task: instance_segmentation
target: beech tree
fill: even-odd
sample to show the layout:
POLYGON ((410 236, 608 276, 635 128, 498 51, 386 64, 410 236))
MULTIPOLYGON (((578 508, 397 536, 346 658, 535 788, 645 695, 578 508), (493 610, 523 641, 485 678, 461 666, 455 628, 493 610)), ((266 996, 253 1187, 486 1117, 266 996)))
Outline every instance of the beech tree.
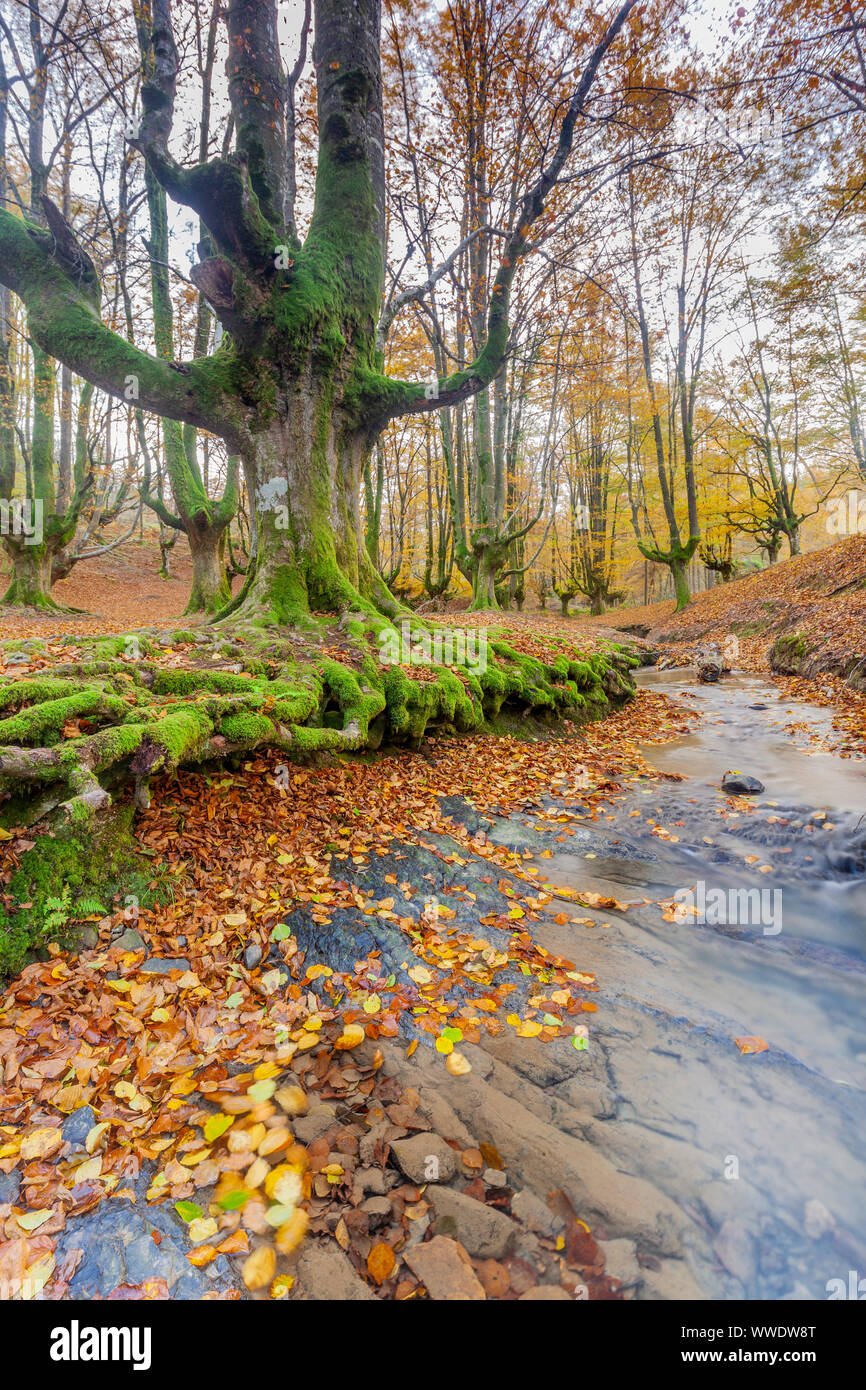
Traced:
POLYGON ((223 612, 243 637, 290 625, 316 629, 315 614, 345 613, 365 646, 363 673, 320 655, 303 669, 288 639, 243 673, 128 669, 116 644, 91 671, 67 670, 51 689, 24 681, 2 693, 7 707, 29 706, 0 724, 2 781, 66 783, 75 802, 99 808, 108 798, 100 779, 113 769, 134 775, 140 805, 152 771, 263 744, 299 750, 358 747, 384 732, 417 739, 433 717, 469 729, 511 695, 552 708, 601 698, 609 663, 597 658, 560 670, 500 648, 475 684, 441 668, 432 682, 414 682, 371 661, 370 643, 401 608, 371 564, 360 519, 360 481, 378 435, 389 420, 458 404, 486 388, 501 370, 508 346, 510 289, 533 232, 566 165, 583 110, 604 58, 634 7, 626 0, 590 46, 547 159, 523 193, 489 290, 483 339, 469 364, 440 378, 435 397, 423 384, 387 376, 377 335, 385 265, 385 185, 379 0, 317 0, 314 11, 318 154, 311 220, 302 241, 293 204, 292 138, 287 138, 287 81, 278 50, 276 0, 229 0, 225 12, 234 149, 190 166, 179 163, 170 148, 179 63, 169 0, 150 0, 148 62, 141 89, 142 116, 134 141, 166 196, 197 214, 207 233, 190 276, 223 327, 222 339, 211 355, 180 362, 147 353, 102 323, 97 269, 47 192, 40 199, 45 226, 0 210, 0 281, 26 302, 31 335, 38 346, 108 393, 172 421, 219 435, 241 461, 257 523, 257 558, 238 597, 223 612), (70 706, 109 726, 56 747, 57 719, 67 717, 70 706), (339 710, 341 727, 321 720, 326 705, 339 710), (191 697, 165 706, 165 693, 191 697))
POLYGON ((430 402, 423 385, 386 377, 375 342, 384 266, 384 172, 378 0, 320 0, 315 7, 315 49, 319 134, 315 203, 309 231, 302 245, 287 196, 286 77, 278 56, 275 0, 230 0, 226 12, 229 40, 228 81, 236 134, 236 152, 185 168, 169 152, 178 67, 169 0, 152 0, 151 64, 142 87, 142 119, 135 143, 168 196, 199 214, 212 246, 191 275, 226 331, 220 347, 209 357, 179 364, 146 354, 107 329, 99 318, 99 285, 94 265, 46 193, 40 197, 48 231, 4 213, 0 217, 0 277, 28 306, 33 338, 46 351, 121 400, 133 386, 144 410, 222 435, 244 464, 259 519, 258 565, 243 602, 245 613, 287 622, 309 608, 393 607, 361 543, 358 508, 360 472, 381 427, 401 414, 455 404, 487 387, 502 365, 508 333, 509 292, 518 262, 570 152, 576 123, 605 52, 624 23, 635 0, 623 4, 590 56, 562 123, 558 149, 521 202, 521 215, 506 244, 489 296, 484 343, 468 367, 441 380, 437 402, 430 402))

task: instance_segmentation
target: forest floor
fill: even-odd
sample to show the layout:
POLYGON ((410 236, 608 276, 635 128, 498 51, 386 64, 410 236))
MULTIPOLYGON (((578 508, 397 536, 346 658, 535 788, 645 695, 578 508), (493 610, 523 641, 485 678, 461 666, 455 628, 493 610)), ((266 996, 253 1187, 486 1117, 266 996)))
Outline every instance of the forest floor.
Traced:
MULTIPOLYGON (((606 945, 631 919, 669 922, 670 900, 662 892, 627 902, 593 884, 547 874, 547 863, 589 833, 617 827, 638 793, 663 799, 682 775, 654 769, 650 746, 687 739, 698 715, 660 690, 643 689, 628 706, 599 723, 563 732, 427 739, 420 750, 341 759, 282 773, 277 756, 252 756, 234 773, 183 772, 166 783, 137 823, 140 848, 160 870, 163 905, 142 910, 119 899, 89 917, 80 952, 53 947, 49 960, 28 965, 0 997, 0 1297, 229 1298, 585 1298, 764 1296, 767 1276, 743 1250, 742 1232, 705 1204, 702 1230, 635 1156, 605 1151, 602 1137, 633 1017, 621 1012, 640 985, 627 979, 642 951, 606 945)), ((741 639, 742 667, 767 672, 772 641, 787 589, 781 565, 760 595, 735 584, 703 594, 685 615, 620 609, 600 620, 501 615, 514 646, 539 656, 566 636, 579 649, 637 624, 673 662, 685 662, 690 642, 721 639, 735 624, 767 623, 741 639)), ((176 626, 189 578, 178 562, 176 580, 140 579, 141 555, 131 548, 73 572, 58 596, 90 615, 0 613, 0 639, 176 626)), ((833 705, 826 721, 805 732, 811 750, 857 759, 864 753, 864 699, 838 677, 772 678, 785 704, 833 705)), ((849 549, 820 593, 813 561, 792 612, 809 637, 845 620, 849 652, 862 615, 862 554, 849 549)), ((727 1069, 767 1048, 746 1031, 717 1040, 727 1069)), ((668 1057, 676 1011, 665 1005, 639 1046, 668 1057)), ((646 821, 652 844, 677 845, 683 822, 664 812, 646 821)), ((797 1253, 775 1276, 782 1297, 798 1279, 797 1253)), ((449 615, 446 622, 495 626, 489 615, 449 615)), ((783 1066, 766 1085, 790 1088, 794 1073, 783 1066)), ((789 737, 805 737, 791 713, 789 737)))

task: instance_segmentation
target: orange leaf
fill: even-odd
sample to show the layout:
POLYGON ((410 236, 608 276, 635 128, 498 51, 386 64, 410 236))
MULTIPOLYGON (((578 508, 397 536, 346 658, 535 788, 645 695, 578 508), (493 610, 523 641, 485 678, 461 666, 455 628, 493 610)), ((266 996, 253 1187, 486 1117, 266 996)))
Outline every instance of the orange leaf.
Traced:
POLYGON ((367 1259, 367 1269, 377 1284, 381 1285, 390 1275, 394 1268, 396 1262, 394 1252, 390 1245, 383 1243, 377 1243, 371 1250, 367 1259))

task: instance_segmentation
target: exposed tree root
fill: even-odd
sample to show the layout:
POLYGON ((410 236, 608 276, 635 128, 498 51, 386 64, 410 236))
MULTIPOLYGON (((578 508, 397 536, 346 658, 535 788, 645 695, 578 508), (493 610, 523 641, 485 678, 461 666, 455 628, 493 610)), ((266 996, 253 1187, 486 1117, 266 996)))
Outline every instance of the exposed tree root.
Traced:
MULTIPOLYGON (((136 806, 148 806, 150 779, 181 766, 225 758, 261 747, 278 748, 292 759, 378 747, 383 739, 417 745, 430 726, 457 733, 477 730, 507 705, 525 713, 592 717, 628 697, 633 688, 626 672, 636 661, 620 649, 575 660, 563 654, 549 663, 521 654, 503 642, 491 641, 485 660, 446 667, 413 655, 408 665, 382 664, 383 644, 400 639, 387 619, 351 612, 338 621, 332 617, 311 620, 310 628, 272 636, 243 627, 241 638, 230 629, 174 633, 174 644, 199 644, 183 654, 183 665, 147 631, 77 643, 75 660, 0 679, 0 791, 17 802, 50 799, 77 819, 108 807, 114 789, 133 782, 136 806)), ((413 619, 412 636, 429 635, 432 629, 413 619)))

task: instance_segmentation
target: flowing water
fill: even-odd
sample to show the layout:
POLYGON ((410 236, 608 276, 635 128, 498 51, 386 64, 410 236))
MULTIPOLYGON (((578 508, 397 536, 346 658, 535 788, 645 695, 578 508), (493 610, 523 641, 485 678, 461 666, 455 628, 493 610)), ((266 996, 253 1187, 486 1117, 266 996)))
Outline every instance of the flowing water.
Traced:
MULTIPOLYGON (((642 750, 653 767, 684 779, 636 783, 609 816, 577 823, 570 843, 544 864, 549 883, 600 893, 637 907, 595 912, 596 928, 547 929, 542 941, 598 974, 601 994, 583 1085, 593 1115, 580 1129, 625 1171, 645 1178, 678 1204, 700 1235, 691 1256, 698 1282, 710 1296, 827 1297, 828 1280, 866 1275, 865 1158, 866 1146, 866 761, 827 751, 831 717, 825 709, 779 698, 779 690, 756 676, 736 675, 717 685, 699 686, 688 671, 641 671, 639 684, 673 695, 701 716, 689 733, 665 745, 642 750), (733 801, 718 786, 725 770, 741 770, 764 782, 763 794, 733 801), (741 1055, 733 1039, 750 1035, 766 1040, 768 1051, 741 1055), (683 906, 674 921, 657 903, 674 898, 683 906)), ((560 1090, 580 1101, 574 1080, 560 1090)))

